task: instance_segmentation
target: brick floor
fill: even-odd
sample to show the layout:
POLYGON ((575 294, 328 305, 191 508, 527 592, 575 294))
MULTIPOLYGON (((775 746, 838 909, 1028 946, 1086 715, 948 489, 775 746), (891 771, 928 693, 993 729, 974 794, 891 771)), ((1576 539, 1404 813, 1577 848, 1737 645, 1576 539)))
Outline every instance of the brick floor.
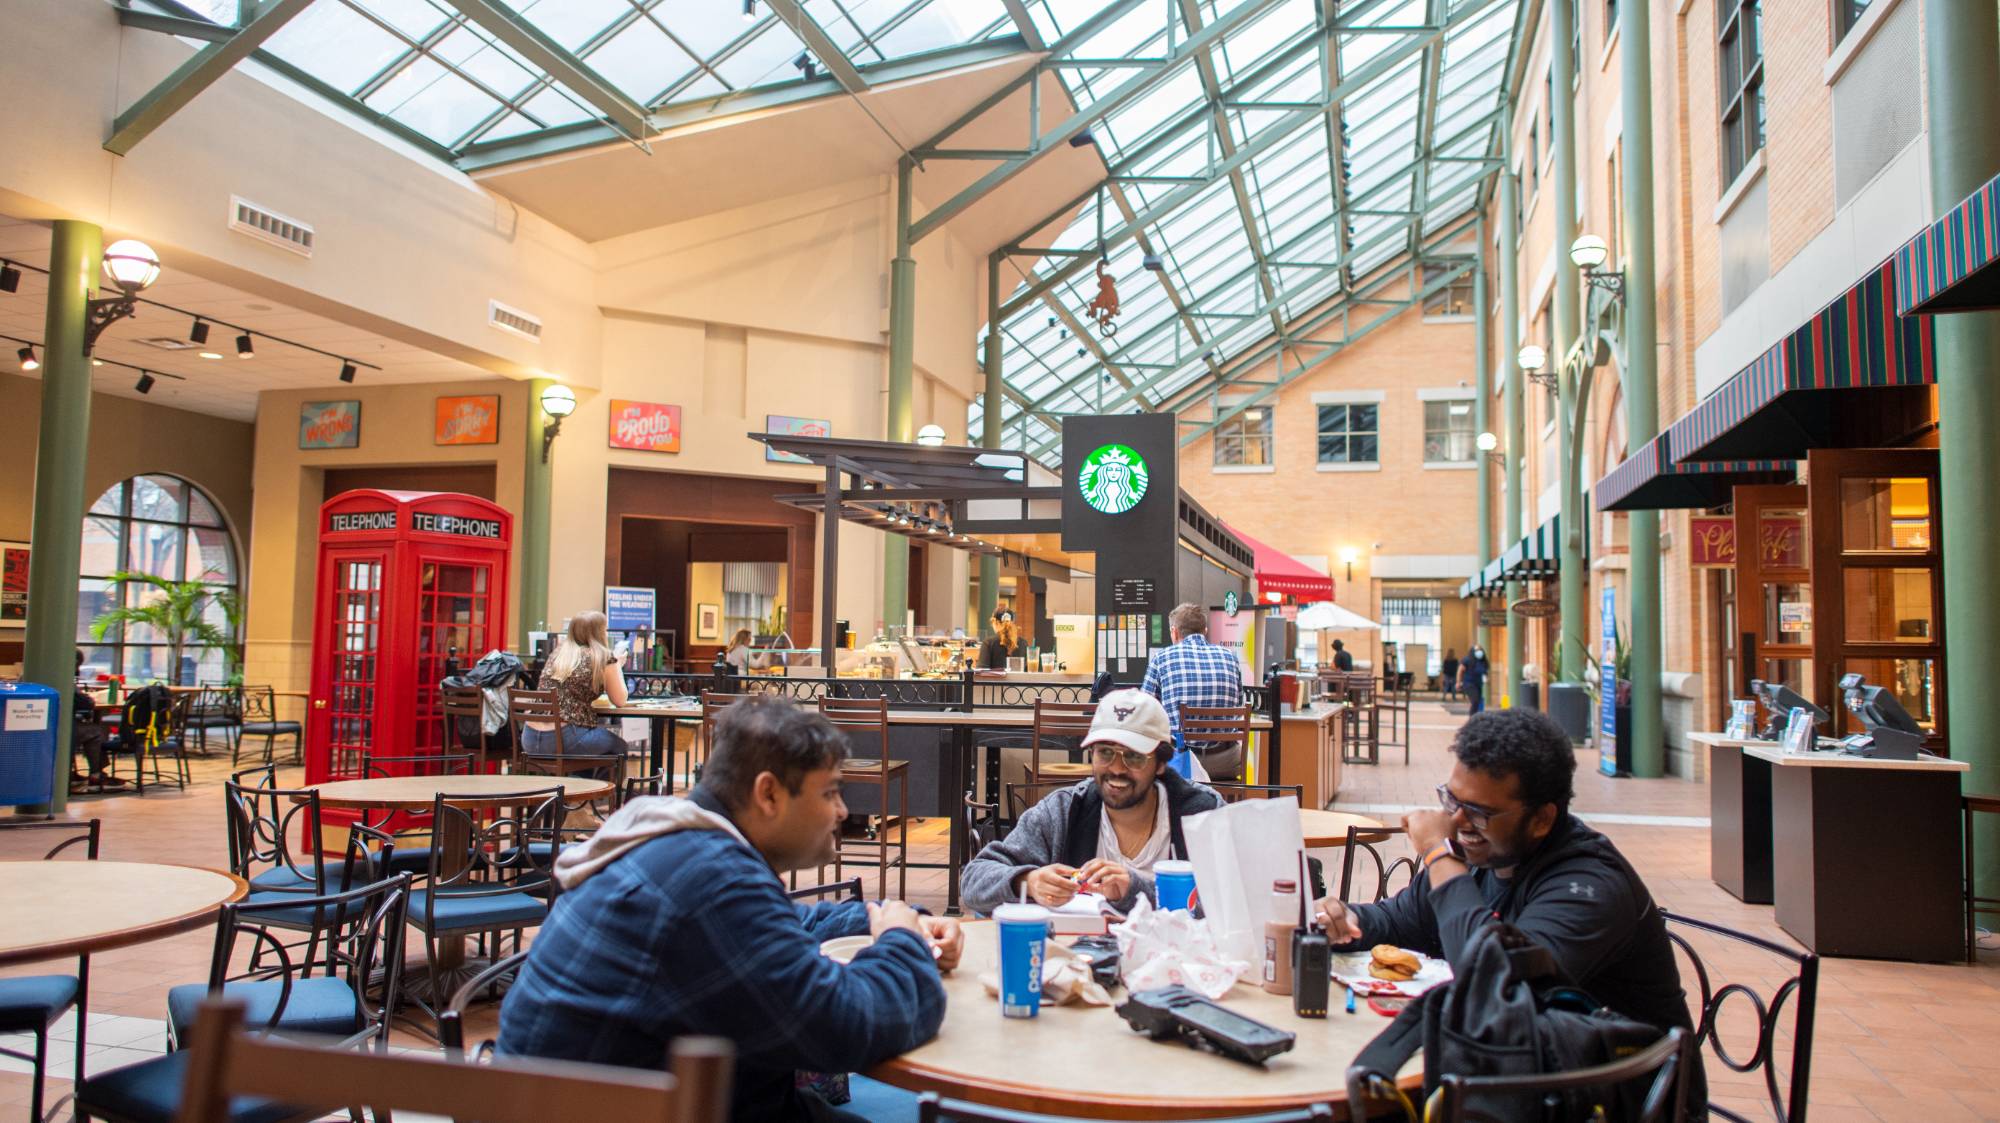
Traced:
MULTIPOLYGON (((1819 1121, 2000 1119, 2000 1051, 1992 1045, 2000 1028, 2000 954, 1988 953, 1979 965, 1916 965, 1833 959, 1822 963, 1809 1116, 1819 1121)), ((1666 907, 1796 946, 1774 922, 1771 907, 1744 905, 1708 881, 1707 789, 1681 780, 1608 779, 1595 773, 1596 755, 1580 752, 1575 811, 1614 839, 1666 907)), ((161 1048, 165 993, 173 985, 205 978, 213 934, 197 932, 93 957, 91 1068, 114 1067, 161 1048)), ((71 800, 71 817, 104 819, 104 858, 225 866, 226 848, 220 790, 228 762, 212 759, 195 763, 196 783, 188 791, 152 790, 146 795, 92 796, 71 800)), ((1407 767, 1401 747, 1385 747, 1381 766, 1345 766, 1335 807, 1393 820, 1402 808, 1434 805, 1433 789, 1449 771, 1449 739, 1461 720, 1435 703, 1417 702, 1407 767)), ((1704 938, 1694 941, 1718 979, 1745 982, 1768 994, 1789 972, 1763 953, 1704 938)), ((1708 1065, 1715 1098, 1754 1119, 1772 1118, 1759 1081, 1726 1071, 1711 1055, 1708 1065)), ((1753 1052, 1754 1032, 1748 1006, 1735 1003, 1722 1020, 1721 1036, 1737 1057, 1753 1052)), ((0 1116, 25 1113, 29 1085, 19 1066, 0 1062, 0 1116)), ((935 861, 943 855, 944 822, 930 819, 913 825, 914 857, 935 861)), ((946 885, 942 871, 911 871, 911 899, 941 909, 946 885)), ((67 1091, 68 1052, 56 1045, 50 1097, 67 1091)), ((0 839, 0 858, 29 858, 27 848, 0 839)), ((469 1027, 475 1034, 490 1035, 495 1022, 489 1009, 469 1027)), ((418 1034, 399 1029, 396 1042, 415 1049, 429 1046, 418 1034)), ((0 971, 10 975, 65 969, 51 964, 0 971)), ((1777 1043, 1782 1064, 1790 1065, 1788 1033, 1777 1043)), ((299 772, 286 769, 280 782, 296 783, 299 772)))

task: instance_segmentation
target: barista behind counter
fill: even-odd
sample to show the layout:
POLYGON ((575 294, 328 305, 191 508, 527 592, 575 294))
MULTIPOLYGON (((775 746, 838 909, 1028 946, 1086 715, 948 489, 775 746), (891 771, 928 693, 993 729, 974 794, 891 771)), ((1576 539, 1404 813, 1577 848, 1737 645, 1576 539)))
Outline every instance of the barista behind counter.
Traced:
POLYGON ((1011 609, 998 609, 993 616, 994 634, 982 644, 978 666, 985 670, 1007 670, 1009 666, 1008 660, 1020 652, 1019 635, 1011 609))

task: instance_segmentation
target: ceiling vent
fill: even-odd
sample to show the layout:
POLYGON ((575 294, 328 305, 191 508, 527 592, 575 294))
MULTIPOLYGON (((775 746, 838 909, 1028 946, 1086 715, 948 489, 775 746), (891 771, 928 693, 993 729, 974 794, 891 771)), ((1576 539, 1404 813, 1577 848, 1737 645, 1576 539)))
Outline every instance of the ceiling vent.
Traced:
POLYGON ((306 257, 312 256, 315 233, 310 225, 282 215, 237 196, 231 196, 229 227, 259 240, 306 257))
POLYGON ((538 343, 543 330, 543 324, 538 318, 524 311, 512 307, 495 300, 489 300, 489 325, 498 329, 538 343))

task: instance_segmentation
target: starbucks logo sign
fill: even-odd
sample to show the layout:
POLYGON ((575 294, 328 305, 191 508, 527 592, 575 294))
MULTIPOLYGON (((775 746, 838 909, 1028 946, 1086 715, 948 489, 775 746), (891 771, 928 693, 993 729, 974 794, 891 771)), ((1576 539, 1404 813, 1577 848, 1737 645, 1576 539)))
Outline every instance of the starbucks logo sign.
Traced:
POLYGON ((1240 599, 1238 593, 1233 590, 1226 590, 1223 599, 1224 614, 1233 619, 1238 613, 1240 605, 1240 599))
POLYGON ((1147 491, 1149 475, 1145 461, 1135 450, 1126 445, 1113 443, 1098 447, 1084 459, 1078 474, 1079 489, 1086 503, 1097 511, 1112 515, 1124 513, 1139 503, 1147 491))

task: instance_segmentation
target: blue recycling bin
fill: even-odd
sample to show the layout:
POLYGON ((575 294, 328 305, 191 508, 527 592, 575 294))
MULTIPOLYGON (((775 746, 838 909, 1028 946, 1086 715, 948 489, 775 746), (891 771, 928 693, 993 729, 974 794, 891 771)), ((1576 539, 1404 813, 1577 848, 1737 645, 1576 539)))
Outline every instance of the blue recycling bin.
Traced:
POLYGON ((53 801, 57 723, 61 720, 61 698, 56 690, 35 683, 0 683, 0 806, 47 805, 53 801))

